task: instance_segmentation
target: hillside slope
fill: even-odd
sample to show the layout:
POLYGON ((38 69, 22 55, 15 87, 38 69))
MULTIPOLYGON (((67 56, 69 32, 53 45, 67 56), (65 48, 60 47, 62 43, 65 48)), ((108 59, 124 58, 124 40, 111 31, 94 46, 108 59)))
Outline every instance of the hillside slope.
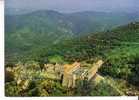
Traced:
MULTIPOLYGON (((5 17, 5 28, 6 26, 5 33, 6 31, 5 38, 5 44, 6 44, 5 48, 7 53, 6 53, 8 57, 5 58, 7 58, 11 57, 12 58, 16 57, 20 55, 26 55, 23 53, 30 52, 36 52, 43 51, 47 53, 48 49, 52 49, 56 45, 62 44, 61 42, 69 40, 69 41, 74 38, 76 37, 77 41, 82 35, 86 35, 89 33, 99 32, 109 30, 114 27, 125 24, 129 22, 134 21, 139 19, 139 15, 138 14, 114 13, 94 12, 82 12, 67 14, 59 13, 59 12, 48 10, 44 11, 38 11, 20 14, 15 15, 17 14, 10 15, 6 14, 5 17)), ((37 53, 31 53, 31 55, 33 55, 37 54, 37 57, 41 55, 37 53)))
MULTIPOLYGON (((139 66, 139 22, 135 22, 124 26, 119 27, 110 31, 98 33, 89 34, 88 36, 84 37, 76 38, 68 41, 64 41, 63 43, 55 45, 45 52, 44 53, 45 49, 36 48, 33 54, 40 54, 43 56, 38 57, 39 61, 33 61, 29 59, 25 62, 20 62, 14 65, 14 67, 7 65, 6 68, 7 72, 6 74, 7 78, 5 87, 6 91, 5 90, 6 96, 120 96, 122 95, 135 96, 139 95, 139 72, 138 74, 139 66), (68 63, 76 61, 80 61, 83 68, 84 67, 88 67, 94 61, 101 58, 105 63, 98 72, 99 74, 103 76, 104 80, 99 83, 95 84, 92 82, 87 82, 86 80, 77 82, 77 87, 73 89, 68 89, 61 86, 61 81, 51 80, 46 78, 46 70, 49 71, 56 70, 51 66, 57 66, 62 63, 68 63), (47 63, 51 70, 48 70, 48 68, 42 67, 42 65, 47 63), (22 80, 26 75, 30 79, 22 80), (38 77, 45 80, 33 80, 38 77), (42 57, 45 57, 48 61, 44 62, 45 59, 42 57), (17 78, 19 80, 13 80, 17 78)), ((25 58, 29 58, 26 55, 25 58)), ((31 51, 30 55, 33 53, 31 51)))

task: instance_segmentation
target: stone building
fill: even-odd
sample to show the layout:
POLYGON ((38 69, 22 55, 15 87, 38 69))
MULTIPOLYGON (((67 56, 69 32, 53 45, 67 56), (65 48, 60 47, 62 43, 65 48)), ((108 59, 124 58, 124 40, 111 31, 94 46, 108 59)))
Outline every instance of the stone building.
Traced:
POLYGON ((62 86, 69 87, 70 88, 71 87, 75 87, 76 74, 73 74, 74 71, 75 73, 75 71, 80 69, 80 63, 76 62, 71 65, 68 64, 64 65, 64 70, 62 82, 62 86))
POLYGON ((89 81, 92 79, 96 80, 101 79, 102 79, 100 75, 97 72, 99 68, 100 68, 103 63, 103 62, 104 61, 100 60, 98 61, 90 66, 91 67, 85 67, 81 66, 81 63, 77 62, 76 62, 72 64, 67 64, 63 65, 57 64, 45 64, 45 72, 47 73, 47 77, 51 79, 55 79, 63 81, 62 82, 62 86, 70 88, 72 88, 76 87, 76 81, 78 80, 82 80, 87 79, 89 81))
POLYGON ((74 88, 76 86, 76 82, 77 80, 81 80, 88 79, 89 82, 92 78, 97 79, 104 79, 102 78, 96 78, 101 76, 97 74, 98 69, 100 68, 103 63, 103 62, 104 61, 100 60, 98 61, 97 62, 93 64, 91 69, 86 69, 80 66, 81 64, 77 62, 76 62, 71 65, 64 65, 64 69, 63 78, 62 86, 70 88, 74 88))

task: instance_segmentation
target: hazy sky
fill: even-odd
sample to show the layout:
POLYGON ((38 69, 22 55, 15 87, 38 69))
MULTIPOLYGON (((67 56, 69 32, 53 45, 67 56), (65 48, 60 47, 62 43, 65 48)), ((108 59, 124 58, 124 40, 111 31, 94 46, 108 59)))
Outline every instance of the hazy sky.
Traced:
POLYGON ((128 12, 137 11, 139 10, 139 0, 5 0, 6 2, 6 7, 11 8, 20 8, 27 9, 25 8, 30 9, 48 9, 55 10, 63 12, 69 12, 86 11, 109 11, 107 12, 112 11, 119 11, 123 12, 124 11, 128 12))

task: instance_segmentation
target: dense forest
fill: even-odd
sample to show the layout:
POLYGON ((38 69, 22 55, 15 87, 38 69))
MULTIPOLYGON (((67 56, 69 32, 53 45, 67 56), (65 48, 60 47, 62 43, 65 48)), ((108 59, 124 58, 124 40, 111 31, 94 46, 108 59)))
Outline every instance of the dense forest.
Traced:
POLYGON ((139 17, 138 15, 132 16, 129 14, 116 14, 96 12, 85 12, 69 14, 63 14, 53 11, 39 11, 30 13, 18 15, 6 15, 5 21, 6 21, 5 28, 6 26, 5 43, 6 56, 5 67, 5 92, 6 96, 108 96, 131 95, 139 95, 139 35, 139 22, 137 22, 139 17), (46 79, 46 74, 44 64, 65 64, 77 62, 77 61, 82 63, 89 67, 89 64, 101 58, 104 62, 103 66, 100 68, 98 73, 105 79, 95 85, 95 82, 82 81, 78 81, 76 88, 66 88, 61 85, 61 81, 59 80, 46 79), (43 79, 37 79, 37 77, 41 77, 43 79))

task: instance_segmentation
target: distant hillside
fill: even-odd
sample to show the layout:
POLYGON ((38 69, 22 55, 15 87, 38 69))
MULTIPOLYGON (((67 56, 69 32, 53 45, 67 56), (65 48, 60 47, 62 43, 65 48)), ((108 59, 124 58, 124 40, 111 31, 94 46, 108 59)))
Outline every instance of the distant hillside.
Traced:
POLYGON ((61 45, 63 41, 65 44, 66 42, 64 41, 72 41, 71 39, 77 38, 74 40, 78 40, 80 36, 89 35, 89 33, 102 32, 102 31, 111 30, 111 29, 120 25, 126 24, 132 21, 139 20, 139 15, 137 14, 116 13, 93 12, 82 12, 67 14, 60 13, 55 11, 47 10, 45 11, 38 11, 22 14, 15 15, 15 14, 11 15, 7 14, 5 16, 5 33, 6 31, 5 37, 5 41, 6 45, 5 45, 8 57, 10 56, 13 57, 13 53, 16 56, 20 54, 21 55, 26 52, 31 52, 31 54, 35 52, 38 52, 34 55, 41 53, 39 49, 46 52, 51 50, 52 49, 56 50, 54 49, 55 45, 61 45), (44 50, 41 49, 46 49, 44 50))
POLYGON ((108 30, 114 27, 121 25, 126 24, 133 21, 139 20, 139 14, 133 13, 114 13, 96 12, 82 12, 66 14, 57 12, 56 11, 46 10, 41 10, 43 11, 39 11, 24 13, 17 15, 12 14, 14 15, 6 14, 5 16, 7 17, 5 18, 6 24, 6 28, 7 26, 6 32, 9 32, 22 31, 22 29, 26 29, 24 28, 30 29, 31 32, 48 32, 53 32, 58 31, 70 33, 79 34, 79 35, 82 34, 93 32, 103 31, 108 30))
POLYGON ((96 41, 102 40, 109 43, 119 43, 121 44, 125 42, 129 42, 130 44, 130 42, 134 43, 139 42, 139 22, 133 22, 131 23, 130 23, 126 25, 120 26, 111 30, 111 31, 104 32, 94 33, 87 36, 88 37, 88 41, 91 41, 91 38, 93 41, 93 39, 95 40, 96 38, 96 41))
POLYGON ((20 15, 30 13, 34 11, 33 9, 29 9, 27 8, 23 9, 19 8, 8 8, 8 6, 5 6, 5 10, 4 8, 5 12, 5 14, 8 15, 20 15))
MULTIPOLYGON (((62 50, 67 54, 70 59, 74 58, 84 60, 90 59, 97 56, 98 57, 106 57, 114 50, 118 49, 120 50, 120 48, 125 50, 128 49, 132 50, 134 48, 138 48, 139 46, 139 22, 134 22, 136 23, 131 23, 127 25, 121 26, 106 32, 91 33, 86 36, 83 36, 79 38, 74 39, 63 44, 64 45, 62 46, 66 48, 65 49, 65 51, 63 47, 62 50)), ((117 51, 117 53, 120 52, 120 51, 117 51)), ((116 55, 116 52, 115 53, 116 55)))

